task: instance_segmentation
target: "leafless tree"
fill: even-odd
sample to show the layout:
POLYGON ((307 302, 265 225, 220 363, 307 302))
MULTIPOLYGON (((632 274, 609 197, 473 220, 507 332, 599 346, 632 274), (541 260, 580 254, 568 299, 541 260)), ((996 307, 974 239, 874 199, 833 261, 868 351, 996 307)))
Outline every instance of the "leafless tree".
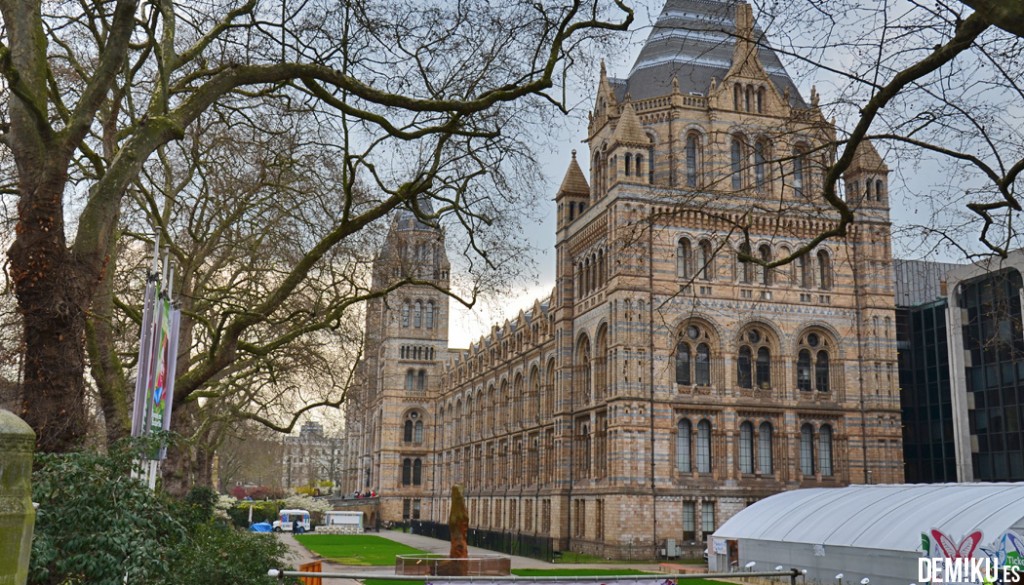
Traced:
MULTIPOLYGON (((75 449, 87 430, 84 401, 86 363, 99 369, 97 380, 125 378, 113 356, 115 341, 99 331, 90 334, 95 365, 88 361, 85 340, 96 315, 112 323, 120 220, 148 199, 139 176, 165 149, 196 131, 207 117, 223 115, 235 120, 259 115, 253 104, 310 110, 317 118, 325 152, 333 151, 340 179, 328 222, 299 242, 279 242, 287 257, 269 258, 263 268, 274 276, 256 303, 211 316, 197 332, 207 353, 180 379, 175 401, 183 405, 199 390, 232 378, 240 354, 264 351, 251 332, 262 328, 272 340, 276 324, 296 311, 295 300, 361 233, 399 207, 409 207, 424 221, 446 226, 476 260, 475 266, 501 266, 488 247, 502 238, 500 209, 526 194, 505 184, 503 168, 530 162, 529 152, 516 133, 560 103, 550 91, 562 84, 566 68, 591 40, 629 26, 633 12, 620 0, 509 1, 500 4, 396 1, 299 3, 217 0, 201 3, 114 1, 74 4, 3 0, 0 70, 4 82, 2 140, 15 179, 16 227, 8 268, 23 324, 25 355, 21 413, 34 428, 42 451, 75 449), (417 202, 433 199, 432 212, 417 202)), ((173 207, 164 204, 180 190, 175 187, 148 202, 168 245, 175 220, 173 207)), ((230 266, 208 271, 211 286, 232 281, 230 266)), ((261 118, 250 117, 245 127, 270 138, 279 128, 261 128, 261 118)), ((331 322, 339 312, 307 315, 310 320, 331 322)), ((380 290, 349 297, 353 305, 380 290)), ((261 218, 242 215, 237 220, 258 224, 261 218)))

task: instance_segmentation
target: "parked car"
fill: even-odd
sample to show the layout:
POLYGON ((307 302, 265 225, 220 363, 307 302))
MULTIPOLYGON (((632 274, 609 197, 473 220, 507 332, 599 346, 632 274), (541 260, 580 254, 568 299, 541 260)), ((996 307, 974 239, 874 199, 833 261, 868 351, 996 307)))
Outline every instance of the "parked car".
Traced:
POLYGON ((284 509, 280 511, 278 519, 273 522, 273 528, 274 532, 293 532, 300 533, 310 531, 310 514, 308 510, 294 509, 284 509))

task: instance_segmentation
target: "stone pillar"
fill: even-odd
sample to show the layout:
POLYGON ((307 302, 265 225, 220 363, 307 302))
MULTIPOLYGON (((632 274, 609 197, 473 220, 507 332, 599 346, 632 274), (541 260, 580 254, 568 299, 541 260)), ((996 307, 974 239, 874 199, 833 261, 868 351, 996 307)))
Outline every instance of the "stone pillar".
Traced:
POLYGON ((0 585, 26 585, 35 515, 31 500, 32 455, 35 442, 35 434, 29 425, 9 411, 0 409, 0 585))

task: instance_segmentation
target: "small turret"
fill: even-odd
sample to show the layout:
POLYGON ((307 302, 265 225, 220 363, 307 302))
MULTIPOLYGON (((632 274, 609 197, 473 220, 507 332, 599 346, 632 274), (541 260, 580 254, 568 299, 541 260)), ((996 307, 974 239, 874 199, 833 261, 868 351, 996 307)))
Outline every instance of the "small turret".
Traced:
POLYGON ((575 148, 572 152, 572 157, 561 185, 556 195, 556 201, 558 217, 557 225, 559 229, 567 226, 586 209, 590 199, 590 189, 585 177, 576 159, 576 152, 575 148))
POLYGON ((651 161, 647 159, 649 151, 650 140, 644 131, 632 105, 631 101, 625 100, 621 109, 621 114, 612 137, 608 155, 609 177, 609 186, 620 182, 645 184, 649 182, 648 172, 650 168, 651 161))
POLYGON ((848 203, 855 208, 888 208, 888 177, 889 169, 877 151, 869 140, 865 139, 858 146, 855 152, 853 161, 844 174, 844 178, 848 203))

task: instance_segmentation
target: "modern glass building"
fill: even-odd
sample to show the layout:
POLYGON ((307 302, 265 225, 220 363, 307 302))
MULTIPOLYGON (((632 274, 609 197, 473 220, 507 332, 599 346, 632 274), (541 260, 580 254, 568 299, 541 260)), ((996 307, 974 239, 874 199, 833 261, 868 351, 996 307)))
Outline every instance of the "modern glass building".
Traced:
POLYGON ((1005 259, 996 258, 968 266, 914 261, 895 261, 897 311, 896 325, 906 482, 917 483, 1024 480, 1024 324, 1021 307, 1024 250, 1018 250, 1005 259))
POLYGON ((940 300, 915 307, 899 307, 896 313, 896 327, 904 445, 905 475, 907 483, 956 482, 953 421, 946 321, 947 301, 940 300))

